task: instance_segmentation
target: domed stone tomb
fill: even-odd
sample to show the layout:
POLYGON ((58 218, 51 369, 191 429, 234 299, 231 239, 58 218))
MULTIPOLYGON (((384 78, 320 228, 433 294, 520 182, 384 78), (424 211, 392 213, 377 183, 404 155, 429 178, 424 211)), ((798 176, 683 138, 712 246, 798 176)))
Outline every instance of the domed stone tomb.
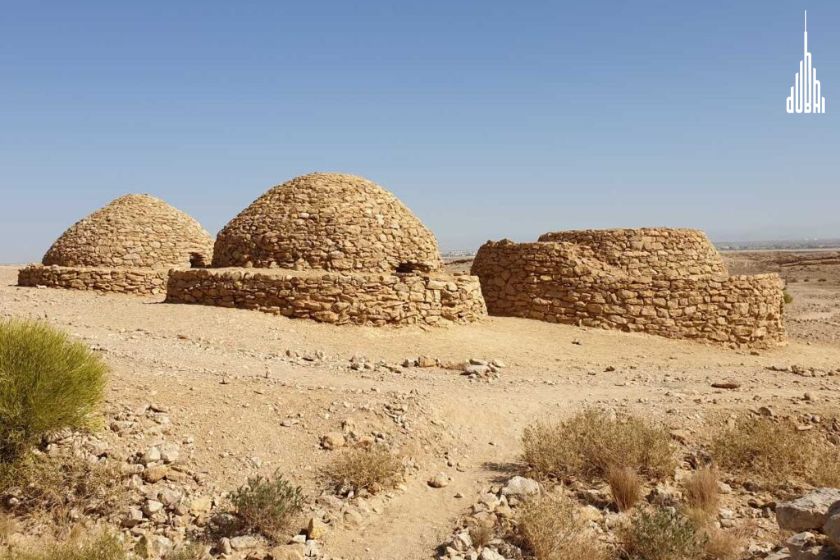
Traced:
POLYGON ((217 236, 211 269, 172 271, 167 288, 167 302, 200 304, 243 308, 337 324, 386 325, 432 324, 473 321, 487 314, 477 278, 467 275, 450 275, 443 271, 436 237, 394 195, 365 178, 335 173, 311 173, 272 188, 230 221, 217 236))
POLYGON ((649 333, 668 337, 706 340, 746 347, 770 347, 785 341, 783 283, 778 275, 730 276, 720 256, 703 232, 695 230, 659 228, 568 231, 546 233, 535 243, 514 243, 508 240, 486 243, 480 248, 472 265, 471 273, 479 277, 490 315, 526 317, 545 321, 649 333))
POLYGON ((334 271, 384 272, 420 270, 427 271, 438 270, 441 265, 437 242, 433 234, 394 195, 368 180, 350 175, 331 173, 314 173, 293 179, 266 192, 226 225, 218 235, 214 250, 213 267, 275 267, 300 270, 311 269, 334 271))
POLYGON ((205 265, 211 261, 213 239, 197 221, 158 198, 143 194, 128 194, 117 199, 76 223, 64 232, 49 249, 42 260, 43 265, 31 265, 19 271, 18 284, 24 286, 43 286, 145 294, 163 293, 169 269, 205 265))

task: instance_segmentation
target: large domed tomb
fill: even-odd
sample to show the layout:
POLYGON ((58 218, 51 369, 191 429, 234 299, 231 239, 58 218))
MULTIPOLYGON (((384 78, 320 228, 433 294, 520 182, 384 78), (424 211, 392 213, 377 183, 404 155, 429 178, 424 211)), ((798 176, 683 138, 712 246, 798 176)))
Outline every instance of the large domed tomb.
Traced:
POLYGON ((42 286, 142 294, 155 294, 164 292, 168 269, 207 265, 211 260, 213 239, 195 219, 157 198, 146 194, 128 194, 119 198, 72 225, 56 240, 43 257, 41 265, 30 265, 19 271, 18 284, 24 286, 42 286))
POLYGON ((273 187, 233 218, 217 235, 211 269, 180 271, 170 276, 166 301, 245 308, 339 324, 385 325, 430 324, 471 321, 486 314, 477 279, 467 275, 449 275, 443 271, 436 238, 409 209, 391 193, 365 178, 339 173, 311 173, 273 187))

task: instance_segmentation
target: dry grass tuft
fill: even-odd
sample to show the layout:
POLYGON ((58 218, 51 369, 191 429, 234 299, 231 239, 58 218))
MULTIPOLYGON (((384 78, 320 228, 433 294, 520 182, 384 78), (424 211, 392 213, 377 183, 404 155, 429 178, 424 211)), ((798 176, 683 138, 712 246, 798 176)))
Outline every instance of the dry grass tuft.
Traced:
POLYGON ((38 515, 47 514, 55 524, 63 526, 71 522, 71 511, 105 517, 124 505, 128 490, 123 476, 115 465, 95 463, 74 455, 48 456, 28 455, 11 464, 0 464, 0 494, 15 496, 19 501, 15 511, 20 514, 38 515))
POLYGON ((641 480, 637 474, 629 467, 609 467, 607 474, 607 480, 615 503, 619 511, 625 511, 630 509, 637 503, 641 496, 642 487, 641 480))
POLYGON ((606 554, 595 538, 586 531, 582 521, 576 516, 576 505, 570 500, 562 496, 553 495, 530 501, 522 508, 518 520, 519 531, 525 545, 533 554, 536 560, 606 560, 606 554))
POLYGON ((735 532, 731 531, 727 531, 716 529, 709 529, 705 532, 706 538, 704 545, 705 560, 737 560, 739 557, 744 545, 743 538, 735 532))
POLYGON ((345 450, 323 469, 323 474, 330 487, 335 491, 342 494, 352 491, 357 492, 363 490, 373 493, 395 486, 404 470, 401 459, 388 450, 381 447, 353 448, 345 450))
POLYGON ((469 529, 470 538, 474 546, 478 549, 480 549, 488 545, 495 537, 493 527, 482 523, 473 524, 469 529))
POLYGON ((524 459, 539 476, 548 477, 580 476, 587 479, 606 478, 610 467, 622 466, 632 469, 637 473, 656 479, 664 478, 672 473, 674 464, 673 451, 667 430, 650 424, 636 417, 617 419, 595 409, 588 409, 565 421, 536 423, 525 429, 523 437, 524 459))
POLYGON ((0 513, 0 545, 3 545, 7 543, 12 534, 16 532, 18 528, 17 524, 14 518, 8 514, 0 513))
POLYGON ((113 535, 104 533, 96 537, 79 540, 74 539, 64 544, 43 546, 36 550, 26 550, 12 549, 0 553, 0 560, 127 560, 128 557, 119 539, 113 535))
POLYGON ((684 494, 687 507, 709 516, 717 512, 719 500, 719 491, 717 474, 712 468, 701 468, 694 473, 684 484, 684 494))
POLYGON ((840 484, 840 452, 826 443, 818 432, 799 432, 791 422, 761 416, 743 415, 736 419, 733 429, 718 429, 712 439, 711 450, 714 458, 722 468, 759 477, 772 486, 783 486, 793 480, 800 480, 815 484, 827 485, 840 484))

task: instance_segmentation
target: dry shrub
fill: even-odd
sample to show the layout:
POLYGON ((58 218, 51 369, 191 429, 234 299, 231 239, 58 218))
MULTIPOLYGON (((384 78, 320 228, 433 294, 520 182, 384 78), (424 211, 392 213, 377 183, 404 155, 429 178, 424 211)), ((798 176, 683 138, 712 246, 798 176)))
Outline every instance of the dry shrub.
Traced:
POLYGON ((576 514, 576 505, 569 499, 559 495, 552 495, 530 501, 521 509, 518 520, 519 531, 525 547, 531 551, 537 560, 602 560, 606 558, 606 554, 592 535, 588 534, 583 522, 576 514))
POLYGON ((401 459, 383 447, 374 446, 369 448, 350 448, 341 453, 323 469, 323 475, 330 486, 338 493, 357 492, 364 490, 371 493, 375 493, 395 485, 404 468, 401 459))
POLYGON ((704 534, 698 531, 690 520, 677 513, 664 508, 658 508, 652 511, 642 510, 637 512, 628 524, 619 529, 620 557, 627 560, 700 560, 704 558, 706 539, 704 534))
POLYGON ((16 532, 18 528, 17 524, 14 518, 8 514, 0 513, 0 545, 3 545, 7 543, 12 534, 16 532))
POLYGON ((35 550, 24 550, 12 549, 0 553, 0 560, 127 560, 128 557, 119 539, 113 534, 103 533, 98 536, 79 540, 75 538, 64 544, 42 546, 35 550))
POLYGON ((740 556, 741 551, 743 547, 743 538, 736 532, 723 530, 714 528, 705 530, 704 552, 706 560, 737 560, 740 556))
POLYGON ((713 469, 705 467, 698 470, 684 483, 684 494, 687 507, 702 513, 708 516, 715 514, 717 511, 719 500, 719 491, 717 474, 713 469))
POLYGON ((31 446, 37 443, 45 436, 65 428, 80 428, 89 426, 92 414, 103 399, 107 365, 83 343, 71 341, 66 334, 41 322, 18 320, 0 321, 0 462, 15 462, 31 446))
POLYGON ((790 422, 761 416, 743 415, 736 419, 732 429, 720 429, 714 434, 711 449, 714 458, 724 469, 759 477, 772 486, 782 486, 793 480, 802 480, 815 484, 829 485, 840 482, 840 469, 837 465, 840 455, 836 448, 829 446, 819 433, 809 431, 801 432, 790 422))
POLYGON ((300 487, 295 487, 283 478, 278 472, 272 477, 255 476, 248 479, 246 484, 235 490, 230 497, 236 517, 241 524, 241 531, 259 533, 270 539, 274 539, 280 537, 286 529, 292 517, 302 510, 304 498, 300 487))
POLYGON ((197 543, 187 543, 175 548, 172 552, 167 555, 165 560, 201 560, 209 557, 206 551, 207 547, 197 543))
POLYGON ((494 539, 494 531, 492 526, 482 523, 476 523, 469 528, 469 532, 470 538, 475 548, 480 549, 488 545, 494 539))
POLYGON ((615 503, 619 511, 625 511, 631 508, 637 503, 641 496, 642 487, 640 478, 631 468, 625 467, 609 467, 607 474, 607 480, 615 503))
POLYGON ((610 467, 627 467, 640 474, 656 479, 661 479, 672 473, 674 462, 670 436, 665 429, 650 424, 639 418, 631 416, 624 419, 617 419, 595 409, 588 409, 565 421, 536 423, 526 428, 523 437, 524 459, 539 476, 550 477, 580 476, 589 479, 606 477, 610 467))
POLYGON ((54 523, 64 525, 71 521, 71 511, 100 516, 106 516, 123 506, 128 490, 123 477, 116 465, 91 462, 84 458, 73 455, 47 456, 30 454, 11 464, 0 464, 0 494, 17 498, 16 512, 31 515, 48 514, 54 523))

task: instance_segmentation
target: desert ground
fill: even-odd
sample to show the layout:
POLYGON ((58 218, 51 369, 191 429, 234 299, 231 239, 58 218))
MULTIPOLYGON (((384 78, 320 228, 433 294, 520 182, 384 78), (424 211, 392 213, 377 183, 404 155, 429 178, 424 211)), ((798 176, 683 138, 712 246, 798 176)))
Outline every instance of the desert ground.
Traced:
MULTIPOLYGON (((793 300, 785 309, 789 343, 783 347, 757 351, 511 318, 489 317, 475 324, 433 328, 375 328, 326 325, 242 310, 162 303, 163 297, 140 297, 15 286, 17 266, 0 266, 0 317, 40 317, 96 348, 112 367, 106 410, 106 428, 100 437, 124 454, 140 453, 163 440, 179 443, 183 469, 194 479, 197 493, 215 497, 239 485, 251 474, 282 472, 314 498, 324 491, 319 469, 338 452, 322 447, 322 436, 332 432, 377 438, 400 450, 413 466, 400 488, 356 504, 353 513, 330 525, 320 544, 320 552, 332 558, 432 559, 477 498, 521 468, 521 434, 526 425, 547 417, 563 418, 591 404, 664 422, 675 433, 698 435, 709 420, 760 407, 797 418, 835 415, 840 383, 840 251, 800 252, 724 253, 732 273, 779 272, 793 300), (471 360, 497 363, 497 371, 490 376, 470 376, 450 367, 418 367, 410 364, 422 355, 444 366, 471 360), (436 489, 427 482, 444 472, 449 484, 436 489), (737 381, 736 390, 711 387, 722 381, 737 381), (137 426, 121 430, 119 422, 128 418, 137 426)), ((757 543, 779 540, 768 525, 750 537, 757 543)), ((469 263, 459 261, 450 267, 463 269, 469 263)))

